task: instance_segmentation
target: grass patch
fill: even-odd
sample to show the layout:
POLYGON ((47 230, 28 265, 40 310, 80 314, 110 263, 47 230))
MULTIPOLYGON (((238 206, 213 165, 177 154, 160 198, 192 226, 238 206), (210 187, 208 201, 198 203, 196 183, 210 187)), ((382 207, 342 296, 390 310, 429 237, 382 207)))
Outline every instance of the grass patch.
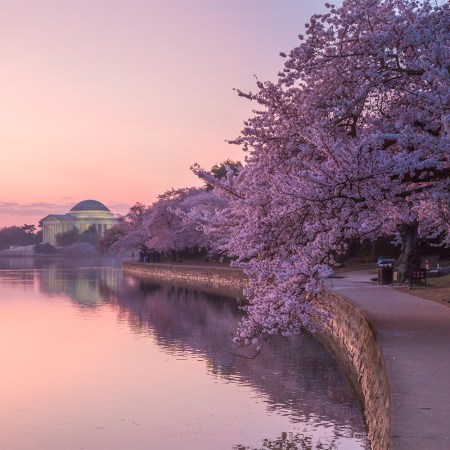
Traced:
POLYGON ((408 288, 399 288, 400 291, 426 299, 432 300, 446 305, 450 307, 450 274, 435 278, 427 278, 427 288, 413 287, 412 289, 408 288))

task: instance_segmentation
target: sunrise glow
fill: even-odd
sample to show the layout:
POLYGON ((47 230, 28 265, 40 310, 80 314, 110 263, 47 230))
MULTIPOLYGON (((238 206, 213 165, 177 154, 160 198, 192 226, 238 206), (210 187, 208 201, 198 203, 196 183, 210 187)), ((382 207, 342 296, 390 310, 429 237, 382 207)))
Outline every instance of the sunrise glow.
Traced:
POLYGON ((323 6, 321 2, 295 1, 106 1, 79 2, 63 1, 1 2, 0 15, 2 66, 0 126, 0 226, 34 223, 49 213, 65 213, 79 201, 92 198, 102 201, 115 213, 125 213, 137 200, 148 204, 167 189, 202 184, 188 169, 195 162, 207 168, 228 158, 242 161, 244 156, 240 148, 227 144, 224 140, 236 138, 251 112, 251 104, 237 96, 233 89, 253 90, 255 86, 254 74, 263 80, 274 80, 282 64, 279 52, 293 48, 298 41, 297 36, 312 13, 323 6))

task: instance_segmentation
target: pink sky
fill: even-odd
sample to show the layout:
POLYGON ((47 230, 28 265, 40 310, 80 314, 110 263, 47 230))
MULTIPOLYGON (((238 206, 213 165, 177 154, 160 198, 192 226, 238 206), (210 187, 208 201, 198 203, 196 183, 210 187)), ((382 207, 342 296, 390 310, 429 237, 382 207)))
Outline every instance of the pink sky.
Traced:
POLYGON ((195 162, 207 168, 228 158, 244 160, 240 148, 224 143, 239 134, 243 121, 250 116, 253 105, 236 95, 232 89, 255 90, 254 73, 262 80, 274 80, 283 63, 278 52, 291 50, 298 42, 297 36, 312 13, 325 11, 322 1, 254 0, 140 0, 100 0, 8 1, 0 1, 0 50, 2 62, 2 82, 0 86, 0 227, 33 223, 50 213, 65 213, 76 203, 85 199, 95 199, 105 203, 114 213, 125 213, 136 200, 148 204, 167 189, 200 184, 188 168, 195 162))

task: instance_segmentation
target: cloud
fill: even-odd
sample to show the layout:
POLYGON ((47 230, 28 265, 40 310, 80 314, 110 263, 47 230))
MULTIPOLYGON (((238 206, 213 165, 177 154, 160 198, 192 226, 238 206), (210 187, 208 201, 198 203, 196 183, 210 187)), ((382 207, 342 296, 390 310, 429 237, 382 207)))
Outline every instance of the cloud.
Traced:
POLYGON ((0 201, 0 208, 5 207, 11 207, 19 204, 11 202, 6 202, 0 201))
POLYGON ((44 202, 21 203, 4 201, 0 201, 0 215, 5 216, 9 216, 40 215, 43 217, 51 213, 64 213, 68 211, 73 205, 44 202))
MULTIPOLYGON (((63 214, 68 212, 74 206, 74 202, 66 203, 38 202, 23 203, 4 201, 0 201, 0 216, 39 216, 42 218, 50 214, 63 214)), ((131 205, 127 203, 119 202, 110 202, 106 204, 113 213, 123 214, 127 213, 131 205)))
POLYGON ((31 202, 33 203, 26 204, 26 206, 35 207, 53 208, 56 207, 61 206, 54 203, 44 202, 31 202))

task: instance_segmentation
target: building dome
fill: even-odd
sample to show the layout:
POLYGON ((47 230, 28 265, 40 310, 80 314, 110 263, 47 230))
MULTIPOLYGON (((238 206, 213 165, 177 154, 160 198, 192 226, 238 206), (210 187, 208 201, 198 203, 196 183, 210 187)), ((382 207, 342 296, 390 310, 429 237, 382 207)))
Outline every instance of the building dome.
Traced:
POLYGON ((98 201, 94 200, 83 200, 75 205, 73 208, 71 208, 70 212, 83 211, 103 211, 110 212, 110 211, 105 205, 98 201))
POLYGON ((50 214, 42 219, 43 237, 43 243, 49 243, 52 245, 57 245, 57 235, 76 229, 81 233, 94 228, 100 237, 104 236, 105 232, 115 225, 119 222, 112 212, 101 202, 94 200, 85 200, 78 203, 66 214, 50 214))

